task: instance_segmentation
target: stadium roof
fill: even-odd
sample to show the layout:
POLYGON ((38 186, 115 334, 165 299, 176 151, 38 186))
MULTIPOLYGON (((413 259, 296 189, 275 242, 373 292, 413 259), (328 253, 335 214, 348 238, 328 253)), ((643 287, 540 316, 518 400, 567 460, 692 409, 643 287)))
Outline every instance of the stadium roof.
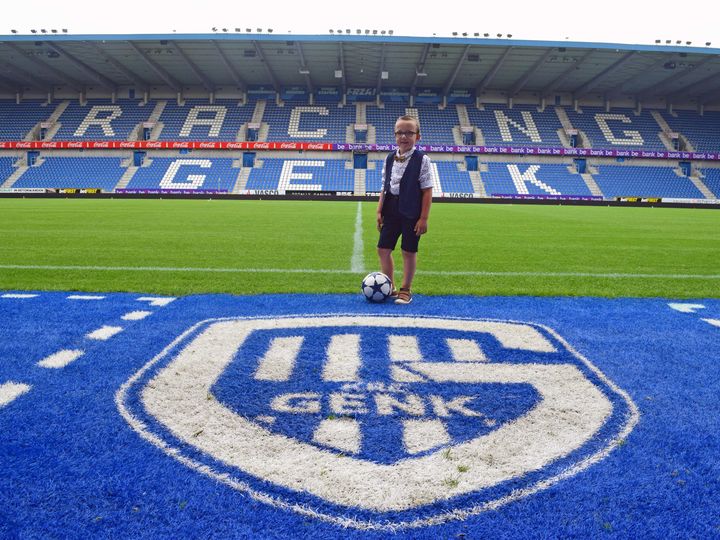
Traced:
POLYGON ((509 98, 521 95, 543 97, 566 93, 579 100, 593 96, 611 100, 628 97, 646 101, 662 99, 669 103, 707 105, 720 104, 720 49, 696 47, 675 43, 652 46, 599 43, 524 41, 491 37, 424 38, 381 35, 306 35, 302 36, 229 33, 212 34, 0 36, 0 92, 13 93, 24 90, 47 91, 61 86, 81 91, 89 88, 105 90, 109 93, 121 87, 134 87, 139 91, 154 88, 168 88, 179 93, 189 88, 202 88, 209 93, 219 88, 244 90, 257 84, 276 88, 304 87, 313 92, 319 87, 394 89, 438 88, 446 95, 453 89, 474 89, 481 97, 483 92, 500 92, 509 98))

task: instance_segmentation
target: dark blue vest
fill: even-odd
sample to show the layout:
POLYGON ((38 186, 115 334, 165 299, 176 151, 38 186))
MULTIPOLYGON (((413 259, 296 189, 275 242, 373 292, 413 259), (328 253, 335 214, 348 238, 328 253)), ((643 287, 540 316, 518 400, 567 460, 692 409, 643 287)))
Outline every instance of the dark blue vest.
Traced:
MULTIPOLYGON (((421 214, 422 192, 420 188, 419 178, 424 154, 416 148, 412 154, 400 182, 399 201, 399 211, 402 216, 411 219, 415 219, 419 218, 421 214)), ((390 188, 392 169, 396 153, 392 152, 386 157, 384 186, 383 190, 386 194, 390 194, 390 188)))

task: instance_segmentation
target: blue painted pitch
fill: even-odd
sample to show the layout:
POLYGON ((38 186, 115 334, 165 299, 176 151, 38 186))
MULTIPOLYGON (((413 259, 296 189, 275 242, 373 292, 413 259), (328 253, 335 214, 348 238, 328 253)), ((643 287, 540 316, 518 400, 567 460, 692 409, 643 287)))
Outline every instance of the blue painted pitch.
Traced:
POLYGON ((720 537, 720 419, 720 304, 719 300, 416 297, 410 306, 368 304, 359 296, 193 296, 170 299, 130 294, 17 293, 0 291, 0 463, 0 537, 247 538, 400 538, 720 537))

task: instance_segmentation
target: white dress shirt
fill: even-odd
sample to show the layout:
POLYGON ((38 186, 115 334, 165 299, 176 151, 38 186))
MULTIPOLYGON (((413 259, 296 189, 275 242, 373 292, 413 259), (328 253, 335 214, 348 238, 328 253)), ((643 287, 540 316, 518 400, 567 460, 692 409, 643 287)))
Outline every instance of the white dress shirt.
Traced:
MULTIPOLYGON (((415 150, 414 146, 409 151, 404 154, 400 153, 399 148, 396 152, 397 157, 404 158, 403 162, 394 160, 391 173, 390 192, 394 195, 399 195, 400 191, 400 182, 412 155, 415 150)), ((425 189, 433 187, 431 172, 431 161, 428 155, 424 153, 419 178, 420 188, 425 189)), ((384 184, 387 161, 385 160, 383 166, 382 174, 383 186, 384 184)))

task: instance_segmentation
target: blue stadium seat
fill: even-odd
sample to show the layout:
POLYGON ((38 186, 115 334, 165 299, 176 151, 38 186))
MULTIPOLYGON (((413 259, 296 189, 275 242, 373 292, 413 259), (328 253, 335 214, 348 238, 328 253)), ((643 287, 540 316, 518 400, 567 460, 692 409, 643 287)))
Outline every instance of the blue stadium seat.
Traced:
POLYGON ((365 186, 366 192, 381 192, 383 184, 382 173, 384 162, 380 160, 374 160, 372 161, 368 161, 368 167, 366 171, 366 184, 365 186), (371 168, 372 164, 374 164, 374 168, 371 168))
MULTIPOLYGON (((418 105, 414 107, 421 126, 421 140, 419 144, 448 145, 455 145, 452 128, 459 125, 456 109, 454 106, 441 110, 435 105, 418 105)), ((392 103, 386 103, 383 108, 379 108, 372 104, 368 104, 366 111, 367 123, 375 127, 377 144, 395 144, 394 129, 395 121, 399 117, 407 114, 409 107, 405 105, 392 103)))
POLYGON ((599 174, 592 175, 606 197, 632 196, 653 197, 705 198, 693 183, 686 177, 678 177, 671 167, 657 167, 601 165, 597 167, 599 174))
POLYGON ((720 199, 720 169, 714 168, 704 168, 699 171, 704 175, 703 182, 710 190, 715 196, 715 197, 720 199))
POLYGON ((467 171, 463 171, 458 168, 459 162, 440 161, 434 160, 432 163, 437 167, 438 177, 441 192, 446 193, 474 193, 474 191, 470 177, 467 171))
POLYGON ((511 145, 537 147, 562 147, 557 132, 562 126, 553 108, 546 108, 543 112, 539 112, 537 107, 526 105, 516 105, 511 109, 504 105, 492 104, 486 104, 483 111, 473 107, 468 107, 468 115, 473 125, 480 127, 487 146, 506 146, 511 145))
POLYGON ((240 106, 238 100, 217 100, 211 105, 208 100, 187 99, 182 106, 178 106, 176 101, 169 100, 159 120, 165 125, 158 140, 195 141, 235 141, 242 125, 248 123, 252 117, 254 105, 248 104, 240 106))
POLYGON ((696 152, 716 152, 720 151, 720 112, 714 111, 706 111, 702 117, 694 111, 675 111, 674 116, 665 112, 661 113, 664 118, 672 130, 684 134, 693 146, 696 152))
POLYGON ((267 102, 262 121, 268 123, 269 127, 268 141, 287 141, 332 142, 343 143, 347 141, 346 133, 347 127, 355 122, 355 106, 342 107, 335 104, 322 104, 310 105, 304 102, 292 102, 288 101, 281 107, 272 102, 267 102))
POLYGON ((45 121, 53 112, 55 107, 53 105, 47 106, 41 101, 24 101, 18 105, 14 100, 0 100, 0 140, 9 141, 22 141, 37 123, 45 121))
POLYGON ((133 129, 139 124, 146 121, 153 112, 154 102, 149 102, 143 106, 138 100, 117 100, 114 104, 109 100, 88 100, 84 106, 76 101, 71 101, 58 120, 61 127, 52 139, 57 141, 72 140, 128 140, 133 129))
POLYGON ((609 113, 600 107, 582 107, 582 112, 578 113, 569 108, 565 110, 574 128, 581 130, 587 135, 593 148, 624 148, 641 149, 651 151, 668 151, 659 137, 661 129, 649 110, 643 110, 641 114, 636 115, 634 110, 623 108, 612 109, 609 113))
POLYGON ((127 186, 127 189, 190 189, 232 191, 239 173, 239 168, 232 168, 233 159, 226 158, 178 157, 171 158, 154 158, 149 166, 139 168, 127 186))
MULTIPOLYGON (((459 162, 453 161, 443 161, 433 160, 432 162, 437 170, 437 181, 440 193, 474 193, 471 179, 467 171, 463 171, 458 168, 459 162)), ((383 161, 376 161, 368 162, 368 168, 366 172, 366 192, 378 192, 382 190, 383 181, 382 179, 383 161), (375 165, 374 169, 371 169, 370 162, 375 165)))
POLYGON ((529 163, 488 163, 488 171, 481 174, 488 195, 513 194, 560 195, 589 196, 591 192, 579 174, 570 172, 567 164, 529 163))
POLYGON ((13 163, 16 158, 6 157, 0 157, 0 186, 12 175, 15 170, 13 163))
POLYGON ((306 159, 288 159, 270 158, 262 159, 262 167, 253 169, 250 174, 246 186, 247 190, 279 190, 338 191, 354 191, 354 170, 348 167, 348 162, 343 160, 321 159, 312 159, 311 155, 306 159))
POLYGON ((12 187, 19 188, 99 188, 105 191, 112 191, 126 170, 121 165, 121 158, 103 157, 74 157, 48 157, 39 165, 28 168, 12 187))

